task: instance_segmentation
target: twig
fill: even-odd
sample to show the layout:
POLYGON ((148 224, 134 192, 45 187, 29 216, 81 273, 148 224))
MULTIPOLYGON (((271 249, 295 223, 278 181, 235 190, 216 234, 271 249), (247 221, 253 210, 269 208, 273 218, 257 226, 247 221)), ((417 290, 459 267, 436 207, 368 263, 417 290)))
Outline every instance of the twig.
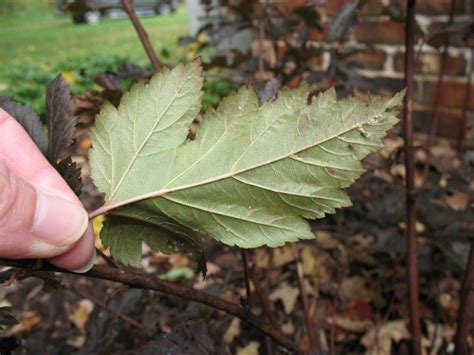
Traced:
POLYGON ((145 327, 142 324, 130 317, 117 310, 109 308, 105 303, 98 299, 82 291, 71 286, 65 286, 66 288, 80 297, 85 298, 89 300, 99 307, 105 310, 110 313, 116 317, 121 319, 137 328, 142 329, 145 327))
POLYGON ((458 139, 458 150, 461 151, 464 144, 464 139, 466 134, 467 128, 467 114, 470 96, 471 94, 471 86, 473 78, 474 54, 474 49, 471 47, 471 63, 470 68, 467 79, 465 89, 465 95, 463 105, 461 129, 458 139))
POLYGON ((407 247, 408 283, 410 322, 413 341, 413 355, 421 355, 421 332, 419 311, 418 290, 417 244, 415 224, 416 226, 416 192, 414 178, 415 172, 415 168, 413 144, 413 69, 414 47, 415 25, 415 12, 416 0, 407 0, 407 8, 405 38, 405 71, 404 75, 405 79, 406 93, 403 110, 403 122, 404 146, 406 177, 406 207, 407 227, 406 231, 407 247))
MULTIPOLYGON (((423 182, 426 183, 428 179, 430 163, 431 161, 431 151, 434 140, 438 130, 439 120, 439 104, 441 100, 441 89, 443 84, 446 67, 449 43, 449 36, 447 36, 445 40, 439 70, 438 76, 438 80, 436 86, 436 92, 434 96, 433 108, 431 114, 431 125, 426 148, 427 153, 423 173, 423 182)), ((449 14, 448 25, 451 25, 453 22, 455 6, 456 6, 456 0, 451 0, 449 14)))
POLYGON ((122 0, 122 5, 124 10, 128 15, 137 33, 148 56, 156 72, 159 72, 161 68, 161 65, 152 47, 148 36, 145 30, 141 24, 134 10, 132 5, 129 0, 122 0))
POLYGON ((269 301, 267 289, 262 284, 260 281, 260 272, 258 268, 255 264, 252 264, 249 275, 255 288, 255 292, 257 296, 262 304, 265 313, 272 326, 274 330, 280 331, 279 323, 275 314, 269 301))
MULTIPOLYGON (((163 280, 151 275, 141 274, 136 272, 119 270, 108 266, 100 265, 96 265, 89 272, 82 274, 76 274, 68 270, 61 269, 45 263, 40 270, 60 273, 71 274, 118 282, 134 288, 152 290, 161 292, 188 300, 197 302, 237 317, 246 322, 270 337, 280 345, 290 350, 294 348, 292 342, 278 329, 274 329, 272 326, 250 312, 245 308, 212 295, 183 285, 177 284, 163 280)), ((0 259, 0 265, 15 267, 28 270, 33 269, 38 270, 35 266, 34 261, 22 260, 12 260, 0 259)))
POLYGON ((110 257, 104 253, 101 249, 96 247, 96 253, 101 256, 104 261, 110 266, 119 269, 121 269, 119 265, 110 257))
POLYGON ((461 299, 457 321, 457 326, 455 338, 455 355, 466 355, 469 353, 467 343, 469 332, 470 321, 474 307, 474 242, 471 242, 471 246, 470 253, 461 292, 461 299))
MULTIPOLYGON (((268 293, 265 287, 261 284, 260 279, 260 273, 258 268, 255 264, 251 264, 250 271, 247 267, 246 286, 248 289, 247 294, 250 295, 250 280, 251 278, 254 285, 256 293, 263 307, 265 313, 272 326, 275 330, 280 331, 279 323, 274 313, 268 298, 268 293)), ((265 338, 266 353, 270 355, 273 354, 273 349, 271 340, 267 335, 265 338)), ((251 261, 248 257, 246 250, 242 249, 243 253, 244 261, 247 266, 250 265, 251 261)), ((246 306, 249 306, 248 302, 246 306)))
POLYGON ((250 296, 251 292, 250 288, 249 267, 249 263, 247 251, 246 249, 241 249, 242 259, 244 272, 245 286, 246 291, 245 306, 249 307, 250 303, 250 296))
POLYGON ((319 342, 315 332, 315 328, 309 309, 309 305, 305 283, 303 268, 300 259, 301 259, 299 250, 297 244, 292 244, 293 255, 295 259, 296 264, 299 288, 303 305, 305 320, 310 345, 312 352, 319 348, 319 342))

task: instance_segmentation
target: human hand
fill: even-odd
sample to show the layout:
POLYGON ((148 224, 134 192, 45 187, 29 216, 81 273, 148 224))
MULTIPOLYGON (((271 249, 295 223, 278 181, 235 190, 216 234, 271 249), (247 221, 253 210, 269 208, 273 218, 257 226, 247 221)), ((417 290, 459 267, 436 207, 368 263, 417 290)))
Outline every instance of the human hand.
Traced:
POLYGON ((92 228, 88 221, 88 216, 81 203, 67 184, 41 153, 25 131, 6 111, 0 109, 0 257, 13 259, 44 258, 56 266, 78 272, 86 272, 92 267, 95 259, 94 237, 92 228))

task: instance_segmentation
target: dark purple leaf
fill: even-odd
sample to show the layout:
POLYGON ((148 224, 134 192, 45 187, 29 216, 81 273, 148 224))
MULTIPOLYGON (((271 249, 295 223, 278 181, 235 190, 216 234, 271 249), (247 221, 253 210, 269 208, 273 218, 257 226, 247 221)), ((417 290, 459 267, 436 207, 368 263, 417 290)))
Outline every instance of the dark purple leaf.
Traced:
POLYGON ((60 74, 48 85, 46 100, 46 118, 48 129, 48 151, 47 158, 53 166, 57 166, 57 163, 67 155, 67 148, 72 144, 73 136, 77 119, 69 116, 70 94, 70 90, 64 82, 60 74))
POLYGON ((355 25, 357 21, 357 17, 358 1, 347 4, 332 20, 329 26, 329 40, 332 41, 344 38, 347 34, 350 29, 355 25))
POLYGON ((113 91, 121 91, 122 87, 120 82, 117 77, 117 74, 109 72, 104 72, 97 74, 94 79, 94 82, 98 85, 105 89, 113 91))
POLYGON ((57 170, 78 197, 81 193, 83 185, 81 177, 81 170, 76 163, 71 160, 73 159, 69 156, 59 162, 56 167, 57 170))
POLYGON ((15 325, 19 323, 17 319, 10 313, 11 307, 0 307, 0 326, 11 326, 15 325))
POLYGON ((280 82, 277 79, 273 78, 267 82, 263 88, 263 89, 258 91, 258 95, 260 100, 261 105, 262 104, 274 98, 276 95, 280 86, 280 82))
POLYGON ((71 99, 70 94, 70 90, 64 82, 60 74, 48 86, 46 101, 46 117, 48 128, 48 144, 47 157, 50 162, 58 171, 77 195, 81 193, 82 184, 80 172, 76 165, 68 154, 67 150, 73 142, 73 138, 77 118, 69 116, 69 108, 71 99))
POLYGON ((18 121, 38 147, 41 152, 45 155, 48 149, 47 136, 43 129, 42 124, 37 114, 33 108, 29 106, 23 105, 13 101, 8 97, 4 96, 0 96, 0 108, 2 108, 18 121))

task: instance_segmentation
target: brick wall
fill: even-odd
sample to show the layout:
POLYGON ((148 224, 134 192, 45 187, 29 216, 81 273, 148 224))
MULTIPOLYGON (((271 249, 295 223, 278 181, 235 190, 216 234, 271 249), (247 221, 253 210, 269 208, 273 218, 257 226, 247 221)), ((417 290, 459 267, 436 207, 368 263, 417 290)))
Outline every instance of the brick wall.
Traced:
MULTIPOLYGON (((359 22, 349 35, 346 44, 362 50, 344 59, 356 68, 357 72, 374 84, 377 91, 387 93, 403 88, 404 52, 404 24, 392 21, 387 15, 382 15, 387 6, 391 6, 395 13, 405 14, 405 0, 370 0, 359 12, 358 17, 359 22)), ((463 37, 460 33, 450 37, 450 44, 447 56, 444 83, 441 89, 439 104, 439 135, 451 138, 458 138, 463 131, 463 108, 465 99, 469 73, 472 73, 474 45, 473 34, 463 37)), ((419 52, 415 67, 416 90, 414 99, 415 117, 416 129, 428 131, 432 116, 433 98, 436 91, 442 51, 430 46, 424 42, 421 35, 417 35, 417 45, 415 50, 419 52)), ((430 34, 447 24, 451 0, 417 0, 417 22, 430 34)), ((311 37, 313 45, 329 50, 334 44, 327 43, 327 23, 351 0, 327 0, 327 6, 319 7, 326 29, 322 32, 315 32, 311 37)), ((454 22, 456 26, 467 28, 472 21, 472 13, 474 5, 472 0, 456 0, 454 22)), ((473 137, 472 128, 474 120, 474 88, 471 87, 467 113, 468 129, 466 138, 472 141, 473 137)), ((325 55, 322 67, 329 65, 329 55, 325 55)))

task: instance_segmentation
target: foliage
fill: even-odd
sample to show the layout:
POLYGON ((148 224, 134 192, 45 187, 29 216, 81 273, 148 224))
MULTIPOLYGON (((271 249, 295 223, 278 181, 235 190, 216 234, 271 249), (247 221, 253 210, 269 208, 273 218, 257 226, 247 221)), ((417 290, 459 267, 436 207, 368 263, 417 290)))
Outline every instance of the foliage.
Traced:
POLYGON ((104 56, 87 57, 85 60, 72 60, 66 63, 62 63, 51 66, 47 66, 17 62, 11 66, 9 72, 2 80, 2 88, 0 88, 0 94, 11 96, 17 101, 33 107, 39 113, 41 117, 44 117, 45 112, 44 99, 45 101, 44 89, 50 81, 54 79, 55 73, 63 73, 63 78, 70 87, 73 94, 79 94, 97 87, 94 81, 95 76, 102 72, 116 70, 122 64, 128 62, 126 58, 118 56, 104 56))
POLYGON ((43 130, 41 122, 38 115, 32 107, 19 104, 19 103, 12 101, 10 97, 0 96, 0 106, 19 122, 43 154, 62 176, 74 192, 78 195, 81 193, 82 185, 80 170, 72 160, 68 148, 71 146, 76 124, 76 118, 70 117, 69 113, 70 99, 70 91, 59 74, 49 85, 46 96, 46 120, 48 127, 47 135, 43 130))
MULTIPOLYGON (((126 240, 110 237, 113 224, 146 223, 153 218, 163 219, 162 228, 185 244, 204 233, 226 244, 249 248, 264 245, 275 247, 290 241, 314 237, 305 219, 321 218, 338 208, 350 205, 350 199, 342 189, 352 184, 364 171, 360 162, 367 154, 381 147, 380 140, 397 121, 395 115, 403 96, 399 94, 390 99, 374 98, 366 103, 354 98, 337 101, 335 91, 328 91, 307 105, 309 92, 306 86, 293 91, 281 91, 276 99, 261 105, 254 90, 245 87, 223 100, 217 109, 208 111, 194 141, 187 141, 188 129, 200 109, 202 81, 200 64, 196 61, 154 76, 148 85, 137 84, 123 98, 118 109, 109 104, 105 106, 98 117, 92 133, 93 147, 90 153, 92 178, 101 191, 105 192, 105 210, 119 209, 118 215, 125 214, 128 219, 109 219, 101 235, 105 243, 113 239, 112 253, 123 261, 135 260, 139 249, 136 244, 129 251, 126 240)), ((149 240, 154 222, 137 230, 149 240)), ((159 242, 152 246, 159 250, 159 242)), ((156 230, 157 237, 164 231, 156 230)))

